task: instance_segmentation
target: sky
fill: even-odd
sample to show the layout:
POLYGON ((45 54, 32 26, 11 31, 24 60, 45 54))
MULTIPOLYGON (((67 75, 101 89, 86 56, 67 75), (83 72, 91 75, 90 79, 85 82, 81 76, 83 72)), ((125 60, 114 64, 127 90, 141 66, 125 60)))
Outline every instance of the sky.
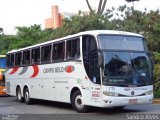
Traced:
MULTIPOLYGON (((84 11, 89 11, 88 6, 87 8, 86 0, 0 0, 0 27, 4 28, 3 29, 5 34, 16 34, 15 26, 22 26, 20 27, 26 26, 30 26, 36 24, 40 24, 44 29, 45 19, 50 17, 51 15, 51 6, 54 5, 58 5, 59 7, 59 12, 61 13, 66 12, 77 13, 79 10, 84 11)), ((160 7, 159 0, 139 0, 141 1, 137 2, 134 3, 135 9, 142 10, 144 10, 144 8, 147 8, 147 10, 155 10, 160 9, 160 7)), ((106 8, 109 8, 113 7, 117 8, 125 4, 128 6, 132 6, 132 3, 126 3, 125 0, 108 0, 106 6, 106 8)), ((96 8, 99 0, 89 0, 90 3, 93 8, 96 8)))

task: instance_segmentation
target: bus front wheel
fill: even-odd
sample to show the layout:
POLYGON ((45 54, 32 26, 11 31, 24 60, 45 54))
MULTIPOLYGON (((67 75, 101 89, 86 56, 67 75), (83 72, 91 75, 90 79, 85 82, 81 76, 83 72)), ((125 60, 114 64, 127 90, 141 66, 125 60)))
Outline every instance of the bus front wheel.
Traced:
POLYGON ((32 103, 32 98, 31 100, 28 88, 25 88, 24 93, 24 97, 25 103, 29 105, 30 104, 32 103))
POLYGON ((80 113, 84 113, 87 112, 89 107, 83 104, 82 95, 80 91, 75 91, 72 96, 71 99, 71 103, 74 110, 80 113))

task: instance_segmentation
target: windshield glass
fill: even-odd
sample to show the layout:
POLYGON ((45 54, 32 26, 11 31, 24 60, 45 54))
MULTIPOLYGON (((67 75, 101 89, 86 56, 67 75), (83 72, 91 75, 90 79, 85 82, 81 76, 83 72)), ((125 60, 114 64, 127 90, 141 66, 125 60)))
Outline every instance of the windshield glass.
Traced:
POLYGON ((151 78, 151 74, 149 62, 148 57, 146 53, 142 53, 126 52, 104 52, 104 60, 105 64, 104 75, 103 84, 108 85, 123 86, 134 85, 139 86, 148 85, 152 84, 151 78))
POLYGON ((6 65, 6 59, 4 58, 0 58, 0 69, 5 69, 6 65))
POLYGON ((100 47, 100 49, 106 49, 117 50, 115 49, 122 50, 132 50, 141 51, 145 51, 146 47, 145 47, 143 38, 141 37, 128 36, 120 35, 99 35, 98 38, 99 43, 100 47))

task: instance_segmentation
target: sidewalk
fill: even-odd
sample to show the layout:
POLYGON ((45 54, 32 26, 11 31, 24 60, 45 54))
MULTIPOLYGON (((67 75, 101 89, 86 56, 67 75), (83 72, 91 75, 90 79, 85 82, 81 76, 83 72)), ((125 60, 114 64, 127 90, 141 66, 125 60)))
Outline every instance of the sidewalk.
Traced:
POLYGON ((153 104, 160 104, 160 98, 156 98, 153 100, 153 104))

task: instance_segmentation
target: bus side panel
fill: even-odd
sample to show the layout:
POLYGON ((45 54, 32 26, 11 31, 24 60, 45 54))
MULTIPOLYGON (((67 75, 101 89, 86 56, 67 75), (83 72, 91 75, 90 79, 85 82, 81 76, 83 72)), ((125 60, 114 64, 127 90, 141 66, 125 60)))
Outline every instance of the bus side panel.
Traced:
POLYGON ((69 62, 57 63, 40 65, 34 66, 28 66, 27 69, 24 67, 19 67, 17 71, 13 74, 10 73, 13 71, 13 68, 6 72, 6 82, 11 85, 10 86, 10 93, 8 94, 16 96, 16 89, 17 85, 21 85, 22 94, 25 86, 29 87, 30 97, 32 98, 50 100, 64 102, 70 103, 70 96, 72 88, 79 86, 81 92, 84 97, 84 103, 87 105, 91 105, 91 99, 90 82, 91 82, 87 76, 83 65, 82 62, 79 62, 71 61, 69 62), (23 69, 27 70, 22 74, 23 69))

